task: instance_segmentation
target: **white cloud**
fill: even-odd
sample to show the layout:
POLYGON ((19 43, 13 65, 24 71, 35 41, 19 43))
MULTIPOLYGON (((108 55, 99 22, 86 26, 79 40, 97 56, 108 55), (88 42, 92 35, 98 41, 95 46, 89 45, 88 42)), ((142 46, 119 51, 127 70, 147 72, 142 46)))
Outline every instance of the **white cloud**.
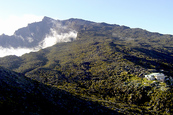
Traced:
POLYGON ((27 14, 28 15, 18 16, 12 15, 10 16, 6 19, 0 19, 0 35, 4 33, 4 34, 9 35, 13 35, 15 31, 16 30, 23 27, 26 27, 28 24, 29 23, 37 22, 42 20, 43 18, 43 16, 39 16, 27 14))
MULTIPOLYGON (((23 54, 31 52, 36 52, 40 50, 54 45, 59 42, 70 42, 76 39, 77 35, 77 31, 73 30, 70 29, 65 26, 61 26, 59 23, 55 23, 57 24, 54 29, 53 27, 50 32, 50 33, 47 34, 43 41, 40 41, 39 45, 35 47, 31 48, 12 48, 14 47, 8 48, 4 48, 0 46, 0 57, 2 57, 10 55, 22 56, 23 54)), ((26 25, 29 23, 35 22, 37 21, 41 21, 43 17, 39 16, 31 15, 25 15, 21 17, 13 16, 11 16, 11 17, 4 21, 5 20, 0 20, 0 34, 4 33, 8 35, 13 35, 14 31, 22 27, 28 26, 26 25)), ((29 42, 33 42, 33 38, 31 37, 27 37, 27 39, 29 42)), ((24 40, 25 39, 21 36, 17 36, 19 37, 24 40)), ((30 34, 33 35, 33 33, 30 34)))
POLYGON ((28 49, 30 48, 11 48, 13 47, 9 48, 2 48, 0 45, 0 57, 8 56, 9 55, 13 55, 20 56, 26 53, 34 52, 39 51, 39 49, 33 48, 28 49))
POLYGON ((72 30, 67 33, 57 33, 57 31, 53 29, 52 28, 50 34, 48 34, 44 40, 40 43, 42 48, 44 48, 52 46, 56 44, 56 43, 65 42, 70 42, 75 39, 76 39, 77 35, 77 32, 73 30, 72 32, 72 30))
MULTIPOLYGON (((29 48, 12 48, 14 47, 8 48, 4 48, 0 46, 0 57, 9 56, 7 55, 12 55, 21 56, 26 53, 35 52, 40 51, 38 50, 43 49, 54 45, 59 42, 70 42, 75 39, 76 39, 77 35, 77 32, 75 31, 69 31, 68 33, 64 33, 58 34, 55 30, 51 29, 51 33, 47 35, 45 39, 42 41, 40 43, 37 47, 29 48)), ((30 40, 33 38, 28 38, 28 40, 30 40)))

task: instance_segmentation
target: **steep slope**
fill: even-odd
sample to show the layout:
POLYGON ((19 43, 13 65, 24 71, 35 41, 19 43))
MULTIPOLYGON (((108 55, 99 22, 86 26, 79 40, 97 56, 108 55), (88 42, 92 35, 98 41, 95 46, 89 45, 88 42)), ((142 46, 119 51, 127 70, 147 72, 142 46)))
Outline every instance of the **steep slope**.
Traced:
POLYGON ((39 83, 28 78, 20 74, 11 71, 4 68, 0 67, 0 87, 1 85, 0 94, 0 108, 1 112, 7 113, 20 114, 72 114, 89 114, 93 113, 98 114, 108 113, 117 114, 117 112, 115 111, 108 110, 108 109, 101 106, 96 103, 93 103, 89 101, 85 101, 73 96, 70 94, 64 91, 54 88, 52 88, 41 83, 39 83))
POLYGON ((75 41, 66 43, 59 43, 49 48, 43 49, 38 52, 34 52, 20 56, 22 57, 11 56, 0 59, 0 65, 11 69, 17 72, 24 74, 28 77, 64 90, 86 100, 92 100, 93 102, 97 102, 113 110, 118 110, 122 113, 129 114, 144 114, 142 113, 151 114, 169 114, 173 112, 172 103, 173 105, 172 90, 173 90, 171 86, 157 82, 153 84, 143 79, 143 76, 154 71, 160 72, 160 70, 164 70, 162 72, 169 76, 173 76, 173 36, 171 35, 164 35, 157 33, 153 33, 140 29, 132 29, 128 27, 108 24, 104 23, 96 23, 78 19, 71 19, 62 21, 62 25, 68 24, 79 32, 75 41))
POLYGON ((29 48, 38 46, 39 42, 43 40, 50 31, 50 28, 54 27, 53 26, 53 22, 52 24, 51 20, 46 17, 40 22, 32 23, 33 24, 28 24, 28 26, 20 29, 16 31, 15 32, 13 36, 9 36, 5 35, 0 36, 0 44, 1 42, 0 46, 4 48, 13 47, 13 48, 22 47, 29 47, 29 48))
MULTIPOLYGON (((67 28, 68 26, 67 24, 63 26, 61 23, 61 21, 52 19, 48 17, 44 17, 42 21, 29 24, 27 25, 29 26, 25 27, 19 29, 15 31, 14 35, 11 36, 5 35, 4 34, 0 36, 0 46, 3 48, 35 48, 40 47, 42 48, 44 44, 43 41, 48 37, 57 37, 53 34, 60 35, 65 33, 69 33, 71 31, 75 33, 75 30, 70 29, 72 28, 67 28)), ((74 37, 72 36, 71 36, 69 37, 74 37)))
POLYGON ((49 111, 51 113, 58 112, 55 107, 57 106, 53 103, 52 96, 49 94, 48 96, 48 92, 50 92, 49 88, 48 88, 42 84, 27 78, 22 75, 0 67, 0 83, 1 87, 0 92, 0 110, 5 113, 13 113, 24 114, 28 113, 29 114, 40 113, 44 112, 48 114, 49 111))
POLYGON ((63 24, 64 22, 59 20, 55 20, 48 17, 44 17, 42 21, 29 24, 27 25, 29 26, 25 27, 19 29, 15 31, 14 35, 10 36, 3 34, 4 35, 0 35, 0 57, 3 57, 9 55, 15 55, 20 56, 26 53, 39 51, 39 50, 44 48, 49 47, 59 42, 70 42, 76 39, 77 35, 77 30, 75 28, 71 28, 73 27, 70 22, 63 24))
MULTIPOLYGON (((144 69, 155 69, 157 70, 162 69, 170 72, 166 74, 172 75, 172 58, 173 60, 172 54, 173 50, 172 46, 173 42, 173 35, 164 35, 157 33, 152 33, 145 30, 139 29, 132 29, 128 27, 115 25, 111 25, 104 23, 96 23, 83 20, 79 19, 68 19, 70 20, 59 21, 63 27, 68 25, 68 27, 73 28, 78 31, 77 40, 73 42, 69 43, 59 43, 52 47, 45 49, 38 51, 40 52, 26 54, 20 57, 14 56, 10 56, 0 59, 0 65, 16 71, 18 72, 27 73, 27 72, 40 67, 49 67, 49 66, 53 68, 55 66, 73 62, 77 59, 81 60, 81 62, 85 62, 89 61, 90 62, 103 60, 108 63, 108 59, 111 64, 111 60, 115 62, 120 61, 124 59, 131 62, 136 65, 138 65, 144 69)), ((65 31, 61 27, 59 31, 65 31)), ((50 19, 44 18, 43 20, 52 20, 50 19)), ((79 63, 78 61, 74 63, 79 63)))

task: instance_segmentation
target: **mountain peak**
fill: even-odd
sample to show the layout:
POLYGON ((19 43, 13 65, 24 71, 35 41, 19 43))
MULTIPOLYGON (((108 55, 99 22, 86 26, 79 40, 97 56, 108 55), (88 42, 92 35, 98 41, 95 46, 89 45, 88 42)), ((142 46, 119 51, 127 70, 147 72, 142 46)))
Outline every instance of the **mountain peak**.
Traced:
POLYGON ((46 16, 43 16, 45 17, 41 20, 44 21, 56 21, 54 19, 46 16))

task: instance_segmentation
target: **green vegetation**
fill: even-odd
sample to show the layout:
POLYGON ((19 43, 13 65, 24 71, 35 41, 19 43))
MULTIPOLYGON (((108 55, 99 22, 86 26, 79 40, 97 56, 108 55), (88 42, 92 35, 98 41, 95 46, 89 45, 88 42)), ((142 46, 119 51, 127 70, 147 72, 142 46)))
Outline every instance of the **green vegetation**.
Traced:
POLYGON ((117 112, 115 111, 110 110, 98 104, 97 102, 87 101, 84 100, 72 95, 69 93, 63 90, 58 89, 54 87, 48 86, 46 85, 30 79, 20 74, 11 71, 4 68, 0 67, 0 86, 1 84, 0 93, 0 108, 1 112, 8 114, 32 114, 30 115, 37 114, 52 115, 56 114, 60 115, 69 114, 117 114, 117 112))
POLYGON ((60 43, 46 49, 40 50, 39 52, 26 54, 20 57, 11 56, 11 57, 0 58, 0 65, 21 73, 28 77, 59 89, 66 91, 75 96, 86 101, 96 102, 112 110, 125 114, 169 114, 173 113, 173 91, 172 87, 165 84, 146 80, 143 76, 153 71, 158 71, 163 68, 165 74, 169 76, 173 76, 173 36, 169 35, 163 35, 156 33, 152 33, 139 29, 131 29, 127 27, 101 23, 96 25, 89 25, 81 26, 76 41, 69 43, 60 43), (7 58, 11 59, 8 63, 7 58))

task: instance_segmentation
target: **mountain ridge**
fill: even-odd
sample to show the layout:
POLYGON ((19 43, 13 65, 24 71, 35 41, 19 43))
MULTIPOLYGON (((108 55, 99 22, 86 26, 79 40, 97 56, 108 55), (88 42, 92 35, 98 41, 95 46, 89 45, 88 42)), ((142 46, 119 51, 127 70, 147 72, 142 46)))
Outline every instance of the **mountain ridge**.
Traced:
MULTIPOLYGON (((42 20, 42 21, 29 24, 27 25, 29 26, 25 27, 19 29, 15 31, 13 35, 10 36, 6 35, 5 34, 0 36, 0 46, 4 48, 8 48, 11 47, 16 48, 21 47, 21 48, 25 47, 26 48, 30 48, 39 46, 39 43, 45 39, 50 33, 51 35, 51 29, 57 27, 55 28, 59 28, 58 26, 56 27, 57 24, 60 23, 60 22, 53 19, 52 18, 44 17, 42 20)), ((65 29, 66 32, 70 31, 67 29, 65 29)), ((59 25, 61 29, 61 25, 59 25)))
MULTIPOLYGON (((156 32, 151 32, 138 28, 132 28, 125 26, 121 26, 114 24, 109 24, 104 22, 100 23, 98 23, 81 19, 73 18, 72 18, 65 20, 56 20, 46 16, 41 20, 43 21, 31 23, 26 27, 20 28, 14 32, 14 34, 10 36, 3 34, 4 35, 0 35, 0 46, 4 48, 12 47, 14 48, 21 47, 30 48, 38 46, 41 41, 43 41, 46 36, 46 35, 50 34, 50 29, 55 27, 55 25, 60 24, 59 26, 66 26, 67 28, 71 28, 75 31, 77 31, 81 29, 81 26, 95 25, 112 26, 117 26, 124 29, 131 29, 137 32, 138 31, 144 31, 144 33, 151 33, 155 34, 164 35, 156 32)), ((170 35, 164 34, 171 37, 173 35, 170 35)))
POLYGON ((0 66, 10 69, 27 77, 30 79, 38 81, 51 87, 55 87, 78 97, 80 99, 89 100, 93 102, 96 102, 113 111, 119 111, 119 113, 128 114, 171 114, 173 111, 172 107, 173 103, 172 82, 166 82, 150 81, 145 79, 144 76, 153 72, 160 72, 169 77, 173 77, 173 39, 172 35, 161 35, 163 34, 149 32, 141 29, 132 29, 128 27, 101 23, 84 22, 84 20, 71 19, 70 21, 66 20, 61 22, 55 30, 58 30, 64 34, 74 29, 77 31, 76 39, 71 42, 61 42, 49 47, 42 49, 37 52, 33 52, 19 56, 9 56, 0 58, 0 66))

